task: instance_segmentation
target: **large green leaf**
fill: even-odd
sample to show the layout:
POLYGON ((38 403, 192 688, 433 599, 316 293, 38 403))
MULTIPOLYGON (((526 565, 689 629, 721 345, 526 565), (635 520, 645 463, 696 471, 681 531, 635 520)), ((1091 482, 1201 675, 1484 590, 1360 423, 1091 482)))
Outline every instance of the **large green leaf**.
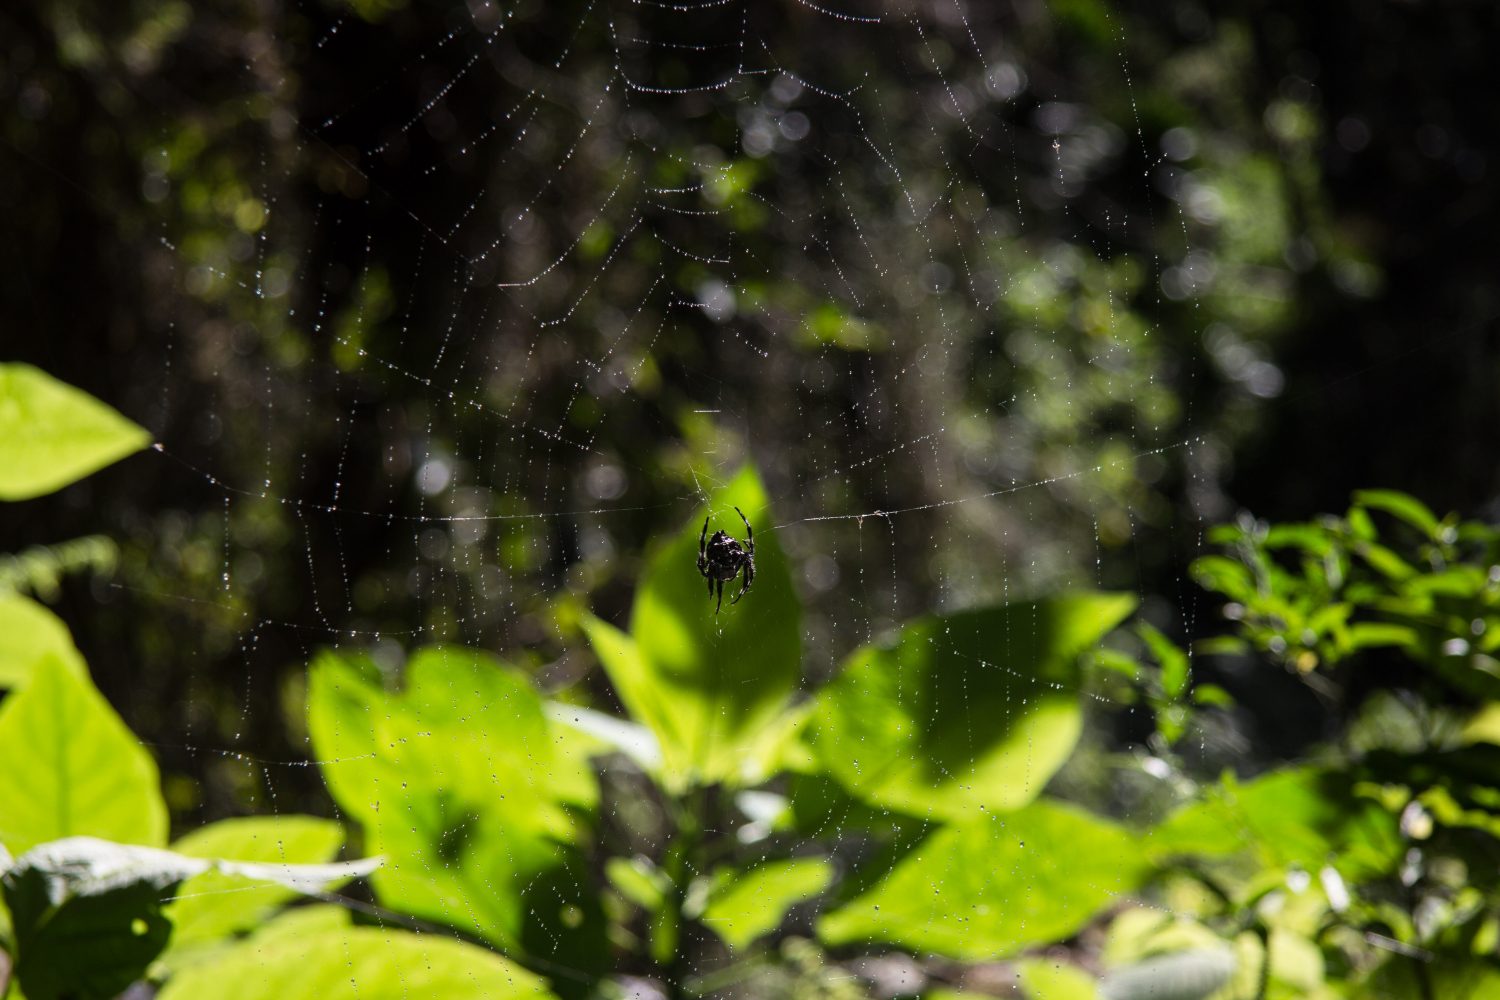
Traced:
POLYGON ((173 926, 162 905, 177 885, 214 870, 256 883, 271 881, 293 892, 314 892, 331 882, 367 874, 379 863, 372 860, 339 864, 301 865, 199 858, 157 848, 120 844, 92 837, 75 836, 37 846, 9 865, 0 880, 14 925, 19 983, 32 999, 114 997, 140 976, 166 943, 173 926))
POLYGON ((142 976, 150 963, 165 945, 172 925, 161 913, 161 899, 181 875, 119 881, 91 880, 80 886, 70 885, 69 873, 28 855, 6 872, 0 882, 14 925, 16 980, 31 1000, 106 1000, 117 995, 142 976))
POLYGON ((21 500, 50 493, 150 444, 150 434, 92 396, 57 380, 29 364, 0 364, 0 500, 21 500))
POLYGON ((738 779, 764 759, 769 740, 787 735, 780 725, 800 676, 800 609, 785 559, 772 532, 768 500, 756 474, 747 466, 652 557, 642 579, 633 610, 630 637, 599 621, 588 622, 588 634, 628 712, 651 729, 660 743, 665 775, 672 786, 738 779), (709 532, 722 528, 741 540, 745 530, 733 508, 737 507, 761 530, 755 539, 756 576, 751 591, 734 607, 727 600, 718 615, 696 566, 704 515, 709 517, 709 532))
POLYGON ((41 660, 53 655, 80 676, 87 677, 87 668, 64 623, 43 606, 22 595, 0 591, 0 688, 19 688, 25 684, 41 660))
POLYGON ((540 978, 488 950, 438 935, 350 927, 259 935, 213 959, 173 976, 158 995, 159 1000, 330 1000, 410 1000, 417 998, 484 998, 488 1000, 550 1000, 553 996, 540 978))
MULTIPOLYGON (((333 861, 344 841, 343 830, 335 821, 305 816, 237 817, 220 821, 191 832, 172 845, 175 852, 194 858, 223 859, 274 864, 316 864, 333 861)), ((297 891, 287 886, 214 870, 192 878, 182 885, 164 913, 174 926, 168 957, 254 928, 278 907, 297 897, 297 891)))
POLYGON ((701 920, 734 948, 744 948, 762 935, 775 929, 792 906, 824 891, 833 879, 830 862, 823 858, 810 857, 767 862, 746 870, 729 874, 712 892, 701 920))
POLYGON ((1051 600, 969 611, 942 618, 921 619, 903 628, 890 643, 864 647, 853 654, 838 678, 817 696, 811 721, 802 735, 824 770, 868 802, 920 815, 961 822, 995 809, 1015 809, 1034 799, 1072 751, 1081 730, 1079 657, 1132 611, 1135 599, 1123 594, 1078 594, 1051 600))
POLYGON ((40 843, 76 835, 89 835, 127 843, 162 845, 167 837, 167 810, 160 794, 158 772, 154 761, 85 675, 54 654, 41 660, 27 686, 0 703, 0 822, 0 843, 17 855, 40 843))
POLYGON ((938 831, 896 866, 878 884, 820 920, 819 935, 835 946, 883 943, 965 960, 992 960, 1072 935, 1098 912, 1138 886, 1152 869, 1130 832, 1114 824, 1071 807, 1040 800, 1016 812, 990 815, 938 831))
POLYGON ((580 880, 578 852, 571 846, 583 832, 577 813, 593 805, 597 790, 584 758, 570 752, 528 679, 479 653, 454 647, 419 650, 407 664, 402 692, 386 692, 369 662, 325 654, 312 665, 309 688, 309 731, 329 789, 347 815, 363 824, 369 850, 390 862, 371 879, 383 904, 489 939, 507 949, 519 949, 576 964, 590 960, 583 952, 603 943, 597 900, 580 880))

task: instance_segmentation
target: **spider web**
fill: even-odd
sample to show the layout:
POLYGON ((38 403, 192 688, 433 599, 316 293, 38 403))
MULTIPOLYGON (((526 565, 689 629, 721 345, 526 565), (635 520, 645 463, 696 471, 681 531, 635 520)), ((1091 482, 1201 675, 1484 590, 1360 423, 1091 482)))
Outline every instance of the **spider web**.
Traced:
MULTIPOLYGON (((322 648, 365 652, 393 672, 414 648, 442 642, 495 652, 533 672, 540 687, 618 711, 575 622, 584 607, 623 626, 648 543, 683 528, 747 461, 760 470, 770 503, 745 515, 786 553, 804 606, 802 693, 816 692, 850 651, 914 617, 1084 587, 1159 594, 1200 545, 1198 513, 1218 513, 1206 449, 1171 402, 1193 376, 1175 368, 1200 330, 1193 301, 1205 266, 1190 242, 1191 195, 1170 142, 1147 141, 1121 22, 1096 24, 1117 52, 1108 80, 1066 80, 1057 69, 1070 24, 959 0, 843 9, 823 3, 599 1, 550 5, 489 4, 370 19, 303 8, 284 27, 303 91, 300 121, 269 123, 256 202, 265 214, 227 257, 165 238, 187 317, 216 318, 200 337, 181 319, 162 396, 162 474, 209 495, 219 543, 211 592, 141 598, 209 605, 234 649, 204 652, 194 687, 235 680, 231 724, 190 713, 182 738, 158 747, 264 810, 326 812, 328 798, 298 726, 282 730, 282 685, 322 648), (212 365, 206 397, 173 380, 212 365), (207 445, 186 431, 207 422, 207 445)), ((709 525, 740 534, 727 507, 709 525)), ((454 899, 455 926, 474 900, 454 899)))

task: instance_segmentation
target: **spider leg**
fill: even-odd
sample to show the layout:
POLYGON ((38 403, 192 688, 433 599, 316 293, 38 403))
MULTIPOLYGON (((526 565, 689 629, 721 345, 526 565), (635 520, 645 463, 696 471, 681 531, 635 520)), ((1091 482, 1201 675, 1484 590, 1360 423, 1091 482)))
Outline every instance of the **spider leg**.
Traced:
POLYGON ((723 581, 717 581, 718 601, 715 613, 718 614, 722 606, 723 588, 723 581))
MULTIPOLYGON (((706 554, 706 534, 709 521, 708 515, 706 516, 700 536, 700 541, 698 561, 698 568, 701 574, 705 571, 707 563, 706 554)), ((710 582, 710 593, 713 588, 710 582)))
POLYGON ((754 556, 753 530, 750 524, 738 507, 734 508, 741 518, 746 528, 746 550, 749 555, 754 556))
POLYGON ((704 574, 707 585, 708 596, 712 598, 714 593, 714 579, 706 574, 704 574))
POLYGON ((731 602, 731 606, 737 603, 748 591, 754 576, 754 569, 753 560, 747 559, 743 567, 743 580, 742 585, 738 593, 731 602))

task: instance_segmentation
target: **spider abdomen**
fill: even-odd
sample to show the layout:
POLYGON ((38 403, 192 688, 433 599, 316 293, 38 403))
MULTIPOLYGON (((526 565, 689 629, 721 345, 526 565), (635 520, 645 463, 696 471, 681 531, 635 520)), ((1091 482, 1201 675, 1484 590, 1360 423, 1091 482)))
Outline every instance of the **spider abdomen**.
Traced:
POLYGON ((753 530, 741 511, 735 507, 746 527, 746 539, 743 545, 723 530, 716 531, 710 540, 707 534, 708 517, 704 522, 700 535, 697 568, 707 581, 710 598, 717 596, 715 614, 721 609, 724 582, 733 580, 743 572, 743 584, 731 603, 735 604, 748 590, 755 574, 753 530))

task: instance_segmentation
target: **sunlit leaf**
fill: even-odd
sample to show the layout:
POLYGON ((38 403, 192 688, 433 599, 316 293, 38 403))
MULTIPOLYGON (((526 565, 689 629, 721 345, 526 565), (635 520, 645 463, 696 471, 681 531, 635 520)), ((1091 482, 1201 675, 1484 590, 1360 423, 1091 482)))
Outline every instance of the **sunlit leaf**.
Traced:
POLYGON ((49 656, 56 657, 66 667, 82 677, 87 677, 87 668, 64 623, 39 603, 18 594, 0 591, 0 689, 22 687, 40 662, 49 656))
POLYGON ((1092 653, 1087 662, 1089 666, 1117 673, 1129 679, 1134 680, 1138 678, 1140 671, 1140 665, 1135 658, 1121 651, 1105 648, 1100 648, 1092 653))
POLYGON ((1391 490, 1361 490, 1355 492, 1353 498, 1355 503, 1366 508, 1385 512, 1415 528, 1431 539, 1436 539, 1440 532, 1440 521, 1429 508, 1416 498, 1402 492, 1391 490))
POLYGON ((1485 704, 1468 719, 1462 730, 1462 739, 1464 743, 1484 743, 1500 745, 1500 702, 1491 702, 1485 704))
POLYGON ((1203 656, 1231 656, 1242 655, 1249 651, 1249 645, 1240 637, 1227 635, 1198 640, 1193 645, 1195 654, 1203 656))
POLYGON ((1058 960, 1036 959, 1026 959, 1015 963, 1016 973, 1023 997, 1027 1000, 1097 1000, 1100 996, 1095 978, 1076 966, 1058 960))
POLYGON ((1190 571, 1193 579, 1202 587, 1236 601, 1247 602, 1256 597, 1256 586, 1253 574, 1249 567, 1233 559, 1221 556, 1210 555, 1201 557, 1192 563, 1190 571))
POLYGON ((309 676, 309 734, 330 790, 344 812, 364 826, 367 850, 389 861, 371 880, 382 903, 525 952, 581 964, 593 960, 583 953, 603 944, 597 898, 587 891, 577 871, 581 859, 572 845, 585 833, 577 811, 592 804, 597 793, 585 758, 567 751, 527 678, 472 650, 442 647, 419 650, 408 660, 401 692, 386 691, 368 661, 325 654, 314 662, 309 676))
POLYGON ((736 949, 747 947, 757 938, 777 927, 790 907, 823 892, 832 881, 832 869, 827 859, 812 857, 762 863, 747 870, 730 874, 726 881, 716 887, 701 918, 703 923, 736 949))
POLYGON ((656 913, 662 906, 672 888, 670 879, 655 866, 643 858, 616 858, 607 859, 605 872, 612 886, 626 899, 650 914, 656 913))
MULTIPOLYGON (((765 752, 761 744, 779 732, 774 723, 783 716, 800 677, 800 606, 775 535, 766 529, 772 524, 766 493, 753 470, 746 468, 712 498, 711 502, 654 554, 642 579, 632 615, 630 637, 596 621, 588 624, 589 634, 604 667, 631 716, 653 730, 661 746, 664 770, 672 785, 736 779, 765 752), (751 592, 731 608, 728 594, 719 614, 696 567, 703 515, 709 515, 709 533, 721 527, 743 542, 744 528, 733 508, 738 507, 761 532, 755 539, 756 576, 751 592)), ((726 592, 737 591, 738 584, 726 584, 726 592)))
MULTIPOLYGON (((276 864, 316 864, 333 861, 344 841, 343 830, 335 821, 306 816, 234 817, 196 829, 171 845, 175 852, 194 858, 225 859, 276 864)), ((174 926, 169 955, 256 927, 275 909, 298 896, 294 888, 213 870, 185 881, 164 913, 174 926)))
POLYGON ((1222 708, 1232 708, 1235 703, 1233 698, 1228 691, 1218 685, 1208 684, 1201 684, 1194 687, 1192 694, 1193 701, 1197 704, 1222 708))
POLYGON ((157 765, 90 681, 65 660, 53 654, 41 660, 27 686, 0 703, 0 805, 0 841, 13 854, 21 854, 37 844, 76 835, 89 835, 127 843, 160 845, 167 839, 167 810, 160 795, 157 765))
POLYGON ((1468 599, 1480 597, 1491 584, 1488 573, 1489 566, 1460 564, 1435 572, 1424 573, 1408 582, 1402 590, 1405 595, 1417 597, 1445 597, 1468 599))
POLYGON ((1391 549, 1373 542, 1363 542, 1356 545, 1355 552, 1373 568, 1394 583, 1406 582, 1419 575, 1417 570, 1391 549))
POLYGON ((0 500, 20 500, 51 493, 149 444, 151 435, 93 397, 57 380, 29 364, 0 364, 0 500))
POLYGON ((1291 547, 1298 548, 1321 558, 1333 550, 1334 540, 1329 530, 1321 525, 1311 524, 1283 523, 1271 526, 1263 540, 1265 547, 1273 549, 1291 547))
POLYGON ((1332 856, 1340 857, 1340 870, 1347 875, 1385 872, 1399 859, 1402 849, 1395 817, 1377 803, 1356 796, 1350 776, 1313 767, 1301 767, 1272 772, 1244 785, 1229 781, 1197 802, 1182 807, 1141 843, 1158 856, 1184 854, 1216 858, 1248 850, 1267 868, 1299 867, 1310 872, 1320 869, 1332 856))
POLYGON ((1074 747, 1081 729, 1079 658, 1133 610, 1135 600, 1127 595, 1081 594, 1046 601, 973 611, 912 622, 887 643, 856 650, 836 679, 818 695, 804 738, 822 768, 866 801, 919 815, 960 820, 976 816, 986 809, 1014 809, 1034 799, 1074 747))
POLYGON ((994 959, 1072 935, 1101 910, 1136 888, 1151 870, 1133 834, 1115 824, 1064 805, 1042 800, 1014 813, 986 816, 936 832, 871 889, 821 919, 818 934, 832 946, 884 943, 974 961, 994 959))
POLYGON ((489 950, 436 934, 349 927, 293 934, 280 933, 257 936, 208 961, 173 976, 158 995, 159 1000, 197 1000, 208 997, 225 1000, 410 1000, 420 997, 481 997, 490 1000, 550 1000, 553 996, 542 979, 489 950))

